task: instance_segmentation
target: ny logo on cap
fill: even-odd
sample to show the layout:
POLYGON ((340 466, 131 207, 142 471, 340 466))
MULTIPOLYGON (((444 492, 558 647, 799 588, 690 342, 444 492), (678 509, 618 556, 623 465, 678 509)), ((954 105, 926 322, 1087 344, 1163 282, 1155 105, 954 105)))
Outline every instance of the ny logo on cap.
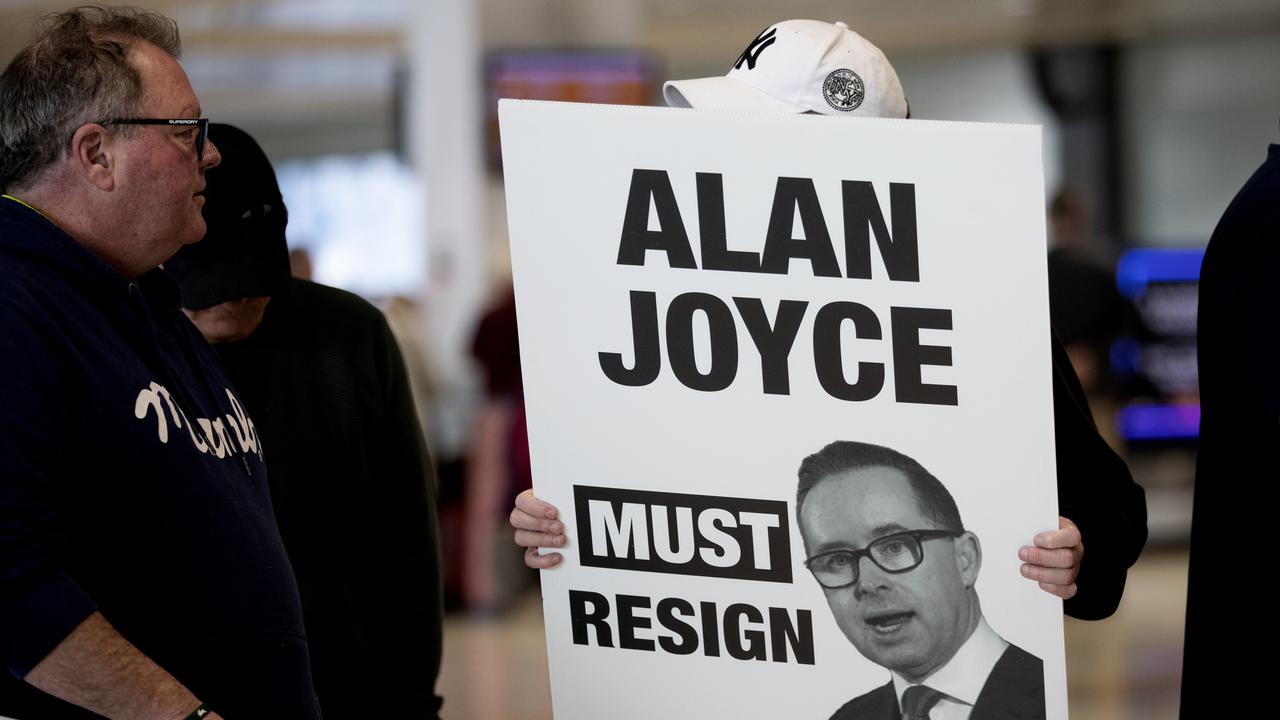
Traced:
POLYGON ((765 49, 776 41, 776 28, 769 28, 758 35, 741 54, 735 64, 733 69, 741 69, 743 62, 746 62, 749 70, 754 69, 761 53, 765 49))

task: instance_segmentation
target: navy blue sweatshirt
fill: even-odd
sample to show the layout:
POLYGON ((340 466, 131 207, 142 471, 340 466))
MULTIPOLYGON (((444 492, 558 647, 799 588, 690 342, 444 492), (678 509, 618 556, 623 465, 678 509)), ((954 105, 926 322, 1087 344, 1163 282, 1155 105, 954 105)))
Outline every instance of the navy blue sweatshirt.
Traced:
POLYGON ((177 285, 160 269, 130 282, 35 211, 9 199, 0 199, 0 648, 7 672, 0 674, 0 714, 24 718, 76 718, 93 716, 41 694, 19 680, 96 608, 129 641, 228 718, 318 718, 296 585, 273 515, 260 442, 214 353, 180 311, 177 285))

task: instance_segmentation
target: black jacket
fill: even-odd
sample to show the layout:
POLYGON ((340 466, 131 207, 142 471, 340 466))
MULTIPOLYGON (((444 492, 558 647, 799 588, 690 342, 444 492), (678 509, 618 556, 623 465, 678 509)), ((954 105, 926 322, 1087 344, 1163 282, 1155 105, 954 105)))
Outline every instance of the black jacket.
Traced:
POLYGON ((1073 521, 1081 531, 1084 553, 1075 596, 1064 603, 1065 613, 1078 619, 1095 620, 1110 616, 1118 606, 1124 590, 1128 569, 1137 559, 1147 539, 1145 492, 1133 479, 1125 464, 1106 443, 1096 429, 1083 391, 1066 354, 1055 336, 1052 349, 1055 443, 1058 486, 1059 514, 1073 521))
POLYGON ((434 500, 429 463, 400 352, 382 313, 361 298, 344 291, 301 280, 290 280, 285 291, 272 297, 261 325, 244 341, 215 345, 264 440, 277 518, 300 588, 316 686, 326 720, 390 717, 436 717, 442 701, 433 693, 441 656, 441 591, 434 500))
POLYGON ((1280 476, 1280 306, 1280 145, 1272 144, 1266 160, 1235 197, 1218 224, 1206 250, 1201 273, 1197 339, 1202 416, 1195 485, 1182 689, 1182 718, 1245 716, 1258 713, 1259 697, 1252 692, 1223 692, 1238 684, 1238 660, 1252 638, 1275 637, 1275 617, 1256 593, 1265 588, 1274 515, 1269 493, 1280 476), (1243 632, 1224 628, 1224 620, 1244 617, 1243 632))

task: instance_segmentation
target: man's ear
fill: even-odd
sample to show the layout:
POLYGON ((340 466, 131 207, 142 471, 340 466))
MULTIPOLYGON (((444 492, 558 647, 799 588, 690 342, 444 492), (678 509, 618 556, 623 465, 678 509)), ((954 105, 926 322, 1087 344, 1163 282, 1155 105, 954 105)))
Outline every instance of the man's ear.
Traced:
POLYGON ((100 190, 108 192, 114 190, 116 162, 113 138, 103 126, 92 123, 81 126, 73 135, 70 146, 72 166, 77 175, 100 190))
POLYGON ((956 563, 965 587, 972 589, 975 585, 981 568, 982 556, 980 543, 976 535, 971 532, 966 532, 956 538, 954 542, 956 563))

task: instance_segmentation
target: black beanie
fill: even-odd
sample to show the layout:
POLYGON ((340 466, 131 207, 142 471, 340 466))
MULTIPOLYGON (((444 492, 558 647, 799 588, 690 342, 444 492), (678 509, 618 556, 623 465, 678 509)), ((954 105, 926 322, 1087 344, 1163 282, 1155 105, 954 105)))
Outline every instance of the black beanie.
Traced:
POLYGON ((287 214, 272 165, 259 145, 244 131, 230 125, 210 123, 209 140, 216 144, 222 158, 221 163, 206 172, 205 204, 202 211, 208 229, 202 241, 182 248, 164 267, 182 287, 182 303, 185 308, 198 310, 241 298, 279 295, 287 288, 290 270, 285 234, 287 214))

